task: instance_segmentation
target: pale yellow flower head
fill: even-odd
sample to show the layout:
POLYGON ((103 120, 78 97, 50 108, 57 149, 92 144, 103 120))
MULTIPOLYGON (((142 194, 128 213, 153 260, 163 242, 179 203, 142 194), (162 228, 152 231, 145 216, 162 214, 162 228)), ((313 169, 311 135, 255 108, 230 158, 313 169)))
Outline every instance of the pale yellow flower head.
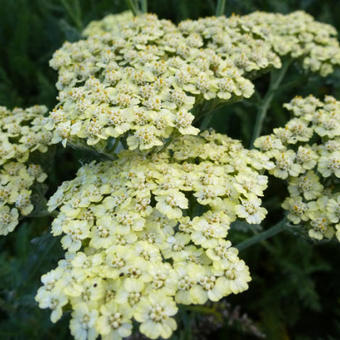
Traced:
POLYGON ((322 76, 326 76, 333 72, 335 67, 340 66, 340 48, 336 29, 330 25, 316 21, 312 16, 303 11, 296 11, 287 15, 274 13, 255 12, 243 17, 243 24, 246 31, 254 31, 265 39, 272 47, 273 51, 282 57, 289 57, 302 61, 303 68, 308 71, 320 73, 322 76))
POLYGON ((177 26, 166 20, 159 20, 156 15, 149 14, 133 17, 130 12, 107 16, 103 20, 91 23, 83 32, 87 39, 72 43, 66 42, 54 55, 49 64, 58 71, 59 103, 51 113, 56 133, 53 142, 87 143, 103 151, 110 148, 112 140, 121 139, 126 141, 129 149, 147 150, 162 145, 172 134, 197 135, 199 131, 194 125, 195 115, 216 107, 222 103, 250 97, 254 91, 254 86, 249 80, 263 73, 282 66, 280 57, 302 60, 304 69, 326 75, 332 72, 334 67, 340 65, 340 51, 335 29, 329 25, 317 22, 309 14, 299 11, 288 15, 255 12, 249 15, 227 18, 223 16, 183 21, 177 26))
MULTIPOLYGON (((262 72, 281 67, 281 58, 290 57, 301 61, 304 69, 314 72, 318 72, 324 76, 332 73, 334 68, 340 66, 340 49, 335 28, 330 25, 316 21, 312 16, 303 11, 296 11, 289 14, 268 13, 257 11, 245 16, 233 15, 227 19, 225 16, 201 18, 197 20, 186 20, 179 23, 178 27, 182 34, 187 37, 188 46, 202 46, 214 50, 219 57, 231 59, 240 72, 253 77, 262 72)), ((103 20, 91 22, 84 32, 85 36, 104 35, 111 32, 116 32, 133 17, 130 11, 114 15, 107 15, 103 20)))
POLYGON ((205 46, 202 38, 193 39, 190 35, 184 34, 170 21, 158 19, 155 15, 148 14, 124 21, 120 28, 89 35, 87 39, 72 43, 67 42, 56 52, 49 64, 58 71, 59 103, 50 115, 54 122, 57 135, 53 142, 82 141, 99 149, 107 147, 107 140, 114 138, 121 138, 127 141, 129 149, 138 149, 143 150, 162 145, 173 133, 185 135, 195 135, 200 131, 193 126, 195 112, 200 112, 205 101, 209 101, 209 105, 215 106, 227 101, 251 97, 254 85, 241 75, 241 70, 237 68, 229 57, 221 56, 213 49, 205 46))
POLYGON ((122 338, 131 334, 132 318, 140 323, 140 331, 152 340, 159 337, 168 338, 177 327, 173 317, 177 312, 177 304, 203 304, 208 300, 217 301, 230 294, 236 294, 247 289, 250 278, 248 266, 238 257, 238 252, 227 239, 230 224, 238 218, 243 218, 249 223, 261 223, 267 211, 261 206, 261 198, 267 185, 267 178, 258 170, 275 166, 264 156, 258 161, 259 152, 244 149, 240 142, 208 130, 198 136, 179 136, 162 151, 147 156, 130 151, 120 152, 118 160, 87 164, 80 169, 75 179, 63 183, 47 204, 50 210, 58 209, 58 214, 52 224, 52 234, 62 235, 61 244, 67 252, 64 260, 60 261, 57 268, 42 277, 43 286, 39 290, 36 298, 41 308, 52 308, 51 320, 55 322, 59 318, 66 303, 70 303, 72 310, 71 332, 77 340, 98 335, 122 338))
POLYGON ((119 14, 109 15, 105 16, 102 20, 93 21, 86 27, 82 33, 85 37, 104 34, 107 32, 118 32, 121 28, 121 26, 133 19, 133 13, 130 11, 125 11, 119 14))
POLYGON ((0 107, 0 235, 5 235, 14 230, 19 222, 20 215, 26 216, 30 214, 34 208, 31 201, 32 187, 36 182, 41 183, 45 180, 47 176, 38 164, 33 164, 29 159, 31 152, 40 152, 45 153, 52 138, 52 133, 45 128, 50 124, 50 119, 44 116, 47 112, 46 106, 34 106, 26 109, 16 108, 11 111, 4 107, 0 107))
POLYGON ((288 181, 288 191, 290 196, 286 198, 282 205, 288 212, 288 218, 295 224, 303 223, 307 227, 309 236, 316 239, 338 237, 337 226, 340 220, 340 196, 338 185, 340 174, 340 102, 328 95, 321 101, 312 96, 304 98, 296 97, 289 103, 284 105, 295 116, 282 128, 274 129, 274 133, 268 136, 261 136, 255 141, 255 145, 274 161, 275 167, 268 171, 274 176, 288 181))
POLYGON ((15 160, 21 162, 25 162, 28 160, 30 153, 36 150, 43 153, 47 151, 47 147, 52 139, 52 133, 45 128, 51 126, 52 122, 50 118, 46 117, 47 109, 45 106, 40 106, 36 105, 26 109, 16 108, 9 110, 4 107, 0 106, 0 166, 11 160, 15 160))
POLYGON ((185 20, 179 24, 179 28, 184 35, 192 39, 202 39, 205 47, 214 50, 221 58, 231 59, 240 72, 251 78, 255 77, 259 73, 263 71, 268 71, 273 68, 281 68, 281 61, 279 57, 273 49, 269 39, 264 34, 260 32, 260 28, 253 24, 248 24, 248 16, 237 16, 235 15, 228 18, 224 16, 201 18, 197 20, 185 20))

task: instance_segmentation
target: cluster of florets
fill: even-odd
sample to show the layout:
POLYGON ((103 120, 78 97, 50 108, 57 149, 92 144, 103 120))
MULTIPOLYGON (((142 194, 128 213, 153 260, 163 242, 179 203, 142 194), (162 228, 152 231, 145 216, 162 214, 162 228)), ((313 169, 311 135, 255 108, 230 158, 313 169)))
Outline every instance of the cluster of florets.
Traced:
POLYGON ((29 158, 30 153, 34 151, 47 152, 47 146, 52 138, 52 134, 44 128, 48 124, 49 118, 43 118, 48 109, 43 106, 34 106, 25 110, 16 108, 12 111, 8 110, 4 107, 0 107, 0 235, 5 235, 12 231, 18 223, 19 215, 27 215, 31 213, 33 209, 31 201, 31 187, 36 182, 43 182, 47 176, 43 172, 39 165, 30 163, 24 164, 29 158))
POLYGON ((323 77, 333 72, 335 66, 340 66, 340 48, 336 29, 331 25, 315 21, 312 16, 302 11, 297 11, 287 15, 261 12, 255 12, 249 15, 243 17, 243 26, 246 31, 252 31, 269 41, 276 53, 281 56, 288 56, 295 59, 302 59, 303 67, 308 71, 319 72, 323 77))
POLYGON ((174 24, 166 20, 160 20, 154 15, 149 14, 137 17, 121 26, 119 30, 93 36, 75 43, 65 43, 63 47, 55 53, 50 65, 60 73, 57 85, 59 91, 59 104, 51 114, 59 138, 55 141, 84 140, 90 145, 104 148, 109 138, 125 138, 130 149, 148 149, 160 145, 174 132, 184 135, 195 135, 200 131, 192 125, 194 118, 192 109, 205 101, 214 101, 214 105, 238 97, 250 97, 253 92, 253 84, 242 76, 231 60, 219 56, 211 49, 203 47, 203 39, 198 34, 183 35, 174 24))
MULTIPOLYGON (((224 16, 203 18, 196 20, 185 20, 178 25, 178 29, 186 37, 195 37, 203 40, 202 47, 212 49, 219 57, 231 59, 240 72, 252 78, 259 72, 281 67, 280 57, 288 56, 294 59, 301 59, 306 70, 319 73, 324 76, 333 72, 333 66, 340 66, 340 49, 336 29, 330 25, 318 22, 310 15, 302 11, 297 11, 287 15, 261 12, 255 12, 249 15, 242 16, 234 15, 228 18, 224 16)), ((121 25, 129 20, 131 14, 125 12, 118 15, 109 15, 102 20, 90 24, 85 31, 86 36, 103 35, 109 32, 117 32, 121 25)))
POLYGON ((237 218, 245 219, 249 223, 260 223, 266 214, 260 199, 267 184, 267 177, 262 175, 258 169, 273 168, 274 164, 257 150, 250 151, 243 148, 240 142, 215 133, 207 131, 199 136, 189 136, 179 137, 164 150, 147 156, 128 151, 120 152, 118 160, 85 165, 79 170, 75 179, 62 184, 48 203, 50 211, 59 208, 59 213, 52 225, 52 234, 64 235, 60 241, 67 252, 64 260, 60 261, 57 268, 42 277, 43 286, 39 290, 36 298, 41 308, 52 308, 51 320, 55 322, 61 317, 63 308, 69 304, 73 310, 70 325, 71 332, 76 339, 93 339, 100 335, 105 339, 119 339, 131 334, 133 318, 140 323, 140 331, 148 337, 154 339, 159 337, 168 338, 177 327, 173 316, 178 312, 177 304, 204 304, 207 300, 216 301, 232 293, 236 294, 247 289, 250 278, 248 267, 238 256, 238 252, 227 239, 230 223, 237 218))
MULTIPOLYGON (((224 59, 231 60, 238 69, 242 75, 244 73, 248 76, 254 76, 260 70, 268 69, 272 67, 280 68, 281 64, 280 59, 272 49, 271 45, 264 35, 259 35, 259 32, 253 31, 248 28, 244 28, 245 23, 243 17, 233 15, 232 17, 227 19, 225 16, 202 18, 197 20, 186 20, 179 23, 178 29, 190 44, 189 46, 197 46, 197 40, 201 42, 200 48, 211 49, 224 59)), ((115 15, 109 15, 101 20, 90 23, 83 33, 86 36, 104 35, 108 33, 114 33, 120 30, 123 24, 127 23, 132 16, 131 12, 125 12, 115 15)))
POLYGON ((0 166, 13 158, 19 162, 25 162, 28 160, 30 153, 36 150, 43 153, 47 151, 48 147, 47 146, 50 142, 52 138, 52 133, 47 131, 46 128, 53 125, 51 119, 44 116, 47 112, 47 108, 44 106, 34 106, 26 109, 16 108, 11 111, 4 107, 0 107, 0 166))
POLYGON ((125 11, 118 14, 111 14, 104 17, 103 19, 90 22, 83 32, 82 31, 83 36, 87 37, 91 36, 100 35, 110 32, 116 33, 119 32, 122 26, 123 25, 131 21, 134 17, 132 11, 125 11))
POLYGON ((18 223, 19 217, 19 213, 24 216, 29 215, 34 208, 31 202, 31 187, 35 182, 42 183, 47 177, 40 166, 37 164, 26 164, 13 161, 9 161, 0 168, 0 235, 5 235, 14 230, 18 223))
POLYGON ((292 58, 302 58, 304 67, 325 75, 333 71, 333 65, 340 64, 340 50, 335 31, 331 26, 314 21, 312 17, 301 11, 289 15, 271 14, 256 12, 248 16, 218 17, 184 21, 177 26, 166 20, 161 20, 150 14, 132 18, 129 12, 114 16, 110 16, 91 24, 84 32, 88 39, 66 44, 54 54, 50 64, 58 73, 59 104, 51 114, 57 134, 54 142, 83 142, 103 150, 109 145, 108 140, 120 138, 127 142, 128 148, 143 150, 162 145, 173 133, 185 135, 195 135, 200 131, 192 125, 199 107, 206 111, 224 102, 242 97, 247 98, 253 94, 253 84, 246 77, 252 78, 259 72, 281 67, 280 56, 288 55, 292 58))
POLYGON ((256 76, 260 71, 264 71, 268 72, 271 68, 281 68, 281 61, 279 57, 273 50, 270 40, 265 35, 261 33, 259 28, 252 25, 248 25, 248 21, 247 17, 234 15, 228 19, 224 16, 203 18, 196 20, 188 20, 182 21, 179 25, 180 31, 186 36, 198 35, 203 41, 205 47, 214 50, 217 54, 223 58, 231 59, 236 67, 240 70, 241 74, 252 78, 256 76))
POLYGON ((284 201, 283 207, 289 211, 288 218, 295 224, 305 222, 309 231, 309 236, 316 239, 331 238, 335 234, 340 241, 340 195, 339 191, 340 165, 340 102, 328 95, 323 102, 311 96, 305 98, 297 97, 284 106, 296 116, 289 121, 284 128, 275 128, 273 134, 258 138, 255 142, 255 146, 259 147, 264 153, 274 161, 276 167, 268 171, 274 176, 288 181, 288 189, 290 196, 284 201))

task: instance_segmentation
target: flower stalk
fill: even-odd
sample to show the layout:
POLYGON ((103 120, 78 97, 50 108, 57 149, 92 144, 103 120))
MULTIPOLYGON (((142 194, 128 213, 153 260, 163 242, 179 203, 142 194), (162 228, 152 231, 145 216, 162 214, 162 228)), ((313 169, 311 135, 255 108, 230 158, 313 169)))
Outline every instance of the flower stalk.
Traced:
POLYGON ((139 14, 138 7, 137 8, 136 4, 134 0, 126 0, 127 5, 128 7, 132 12, 134 16, 137 16, 139 14))
POLYGON ((242 242, 235 246, 239 251, 243 250, 253 245, 272 237, 285 230, 287 226, 287 220, 288 219, 284 218, 283 219, 273 226, 265 231, 254 236, 242 242))
POLYGON ((281 70, 275 70, 271 72, 271 77, 269 87, 267 92, 262 100, 259 105, 254 129, 252 138, 251 143, 251 147, 253 147, 254 142, 260 135, 262 130, 263 124, 265 118, 269 108, 280 85, 291 63, 291 60, 284 61, 281 70))
POLYGON ((83 28, 82 20, 81 15, 81 9, 80 5, 79 0, 75 1, 74 4, 74 8, 71 7, 67 0, 61 0, 62 4, 67 12, 69 16, 73 21, 78 31, 81 32, 83 28))
POLYGON ((225 0, 218 0, 217 6, 216 9, 216 16, 219 16, 224 15, 225 9, 225 0))
POLYGON ((136 15, 147 13, 148 9, 147 2, 147 0, 142 0, 138 1, 134 0, 126 0, 127 5, 132 12, 134 16, 138 16, 136 15))

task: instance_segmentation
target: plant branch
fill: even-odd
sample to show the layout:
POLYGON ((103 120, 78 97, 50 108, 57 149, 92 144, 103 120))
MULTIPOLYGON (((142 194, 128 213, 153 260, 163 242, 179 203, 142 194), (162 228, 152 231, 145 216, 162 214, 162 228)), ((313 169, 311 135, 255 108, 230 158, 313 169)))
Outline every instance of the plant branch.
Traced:
POLYGON ((107 145, 106 149, 111 153, 116 153, 116 150, 120 140, 120 138, 111 138, 113 139, 109 139, 107 145))
POLYGON ((71 19, 73 20, 75 25, 76 25, 78 31, 81 32, 83 28, 83 26, 81 16, 81 9, 80 5, 79 0, 76 0, 74 8, 73 9, 67 0, 61 0, 62 5, 63 5, 71 19))
POLYGON ((137 8, 136 4, 134 0, 126 0, 127 5, 128 7, 132 12, 134 16, 137 16, 139 14, 138 7, 137 8))
POLYGON ((239 251, 243 250, 255 244, 263 241, 281 232, 286 228, 287 224, 287 220, 288 219, 284 218, 283 219, 273 226, 265 231, 258 234, 238 244, 236 247, 239 251))
POLYGON ((97 151, 96 149, 80 144, 75 144, 69 141, 68 141, 66 145, 67 146, 69 146, 74 149, 91 153, 95 156, 99 158, 103 158, 107 160, 115 160, 116 158, 116 156, 108 153, 97 151))
POLYGON ((148 6, 147 1, 148 0, 140 0, 141 8, 141 13, 147 13, 148 6))
POLYGON ((208 127, 211 120, 213 116, 212 112, 208 112, 210 113, 206 114, 202 121, 202 123, 200 125, 200 130, 202 131, 204 130, 208 127))
POLYGON ((208 127, 209 124, 215 111, 219 110, 240 101, 240 98, 233 98, 231 99, 226 101, 222 100, 212 100, 211 104, 206 104, 210 102, 205 101, 202 105, 198 106, 195 107, 196 111, 195 118, 193 122, 193 125, 202 129, 202 125, 204 127, 208 127), (207 120, 207 123, 202 124, 205 119, 207 120), (211 116, 207 119, 206 116, 211 116))
POLYGON ((271 103, 290 65, 292 61, 287 59, 283 64, 281 69, 272 71, 271 74, 270 84, 267 92, 259 105, 258 111, 257 113, 255 125, 251 142, 251 147, 253 147, 254 142, 260 135, 262 130, 263 124, 265 118, 271 103))
POLYGON ((224 15, 225 11, 225 0, 218 0, 216 10, 216 16, 219 16, 224 15))

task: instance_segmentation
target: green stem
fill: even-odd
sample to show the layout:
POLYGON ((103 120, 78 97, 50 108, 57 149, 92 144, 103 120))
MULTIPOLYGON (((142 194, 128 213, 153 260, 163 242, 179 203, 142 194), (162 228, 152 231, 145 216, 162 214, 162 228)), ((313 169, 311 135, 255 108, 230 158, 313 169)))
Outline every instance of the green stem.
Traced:
POLYGON ((172 141, 173 141, 175 137, 174 138, 174 134, 172 135, 164 142, 163 147, 162 145, 158 152, 161 152, 166 149, 168 145, 170 145, 172 141))
POLYGON ((81 32, 83 28, 83 26, 81 16, 81 9, 80 5, 79 0, 76 0, 75 3, 74 10, 68 2, 68 0, 60 0, 67 12, 70 17, 73 21, 76 26, 78 31, 81 32))
POLYGON ((241 100, 238 98, 233 98, 227 101, 219 100, 213 100, 211 104, 206 104, 209 102, 205 101, 201 106, 195 106, 196 111, 195 118, 193 122, 193 126, 198 126, 198 124, 201 120, 201 125, 205 126, 206 125, 207 126, 205 122, 203 125, 203 121, 206 119, 208 124, 210 121, 215 111, 220 110, 237 102, 241 100), (205 116, 210 116, 209 118, 203 117, 205 116))
POLYGON ((135 16, 137 16, 139 14, 138 7, 137 8, 136 4, 134 0, 126 0, 127 5, 134 15, 135 16))
POLYGON ((116 156, 108 153, 98 151, 93 148, 80 144, 75 144, 69 141, 68 141, 66 145, 67 146, 69 146, 74 149, 77 150, 88 152, 92 153, 95 157, 107 159, 105 160, 115 160, 116 158, 116 156))
POLYGON ((150 149, 152 150, 146 154, 148 156, 153 153, 160 153, 166 149, 172 142, 174 140, 179 136, 179 133, 177 132, 173 132, 165 141, 162 146, 158 147, 154 149, 150 149))
POLYGON ((147 13, 148 5, 147 0, 140 0, 141 8, 141 13, 147 13))
POLYGON ((276 70, 272 71, 271 74, 270 84, 267 92, 261 102, 257 113, 255 125, 251 142, 251 147, 253 147, 254 141, 259 137, 261 133, 264 120, 271 103, 287 71, 290 64, 291 64, 291 60, 286 60, 283 64, 281 69, 276 71, 276 70))
POLYGON ((109 151, 111 153, 115 153, 115 152, 120 140, 120 138, 111 138, 113 139, 109 139, 106 147, 107 151, 109 151))
POLYGON ((287 220, 288 219, 284 218, 283 219, 273 226, 265 231, 254 236, 236 245, 236 248, 241 251, 255 244, 263 241, 283 231, 287 226, 287 220))
POLYGON ((225 0, 218 0, 218 1, 216 9, 216 16, 219 16, 224 15, 225 11, 225 0))
POLYGON ((116 153, 116 150, 119 144, 119 140, 121 139, 117 138, 116 139, 116 140, 114 144, 112 149, 113 153, 116 153))
POLYGON ((213 116, 214 115, 210 112, 206 114, 200 126, 200 130, 202 131, 206 129, 208 127, 211 120, 213 116))

